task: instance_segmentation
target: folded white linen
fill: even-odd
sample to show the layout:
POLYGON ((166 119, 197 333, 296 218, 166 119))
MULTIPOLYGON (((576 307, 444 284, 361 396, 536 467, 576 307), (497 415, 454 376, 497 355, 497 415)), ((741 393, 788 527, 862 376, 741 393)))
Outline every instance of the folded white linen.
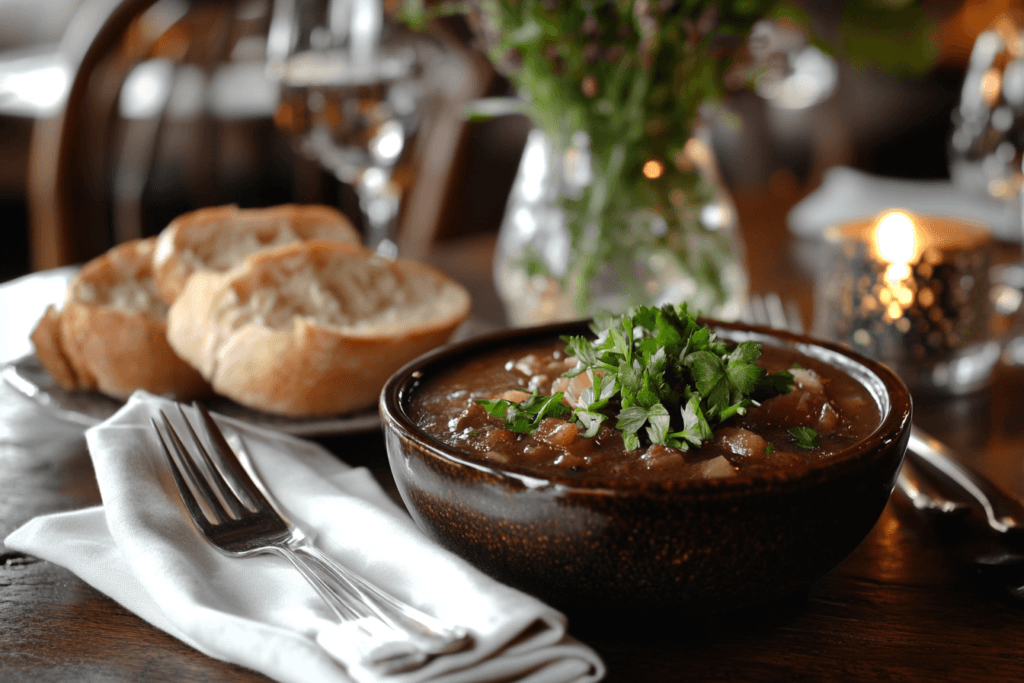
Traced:
POLYGON ((809 238, 818 238, 828 226, 857 220, 872 218, 889 209, 904 209, 912 213, 955 217, 987 226, 995 238, 1008 241, 1021 241, 1020 202, 1000 202, 988 196, 974 193, 960 187, 948 180, 920 180, 892 178, 876 176, 846 167, 835 167, 826 173, 820 186, 793 207, 786 220, 792 233, 809 238))
MULTIPOLYGON (((103 506, 35 518, 4 539, 7 546, 65 567, 142 618, 207 655, 259 671, 276 680, 299 683, 379 680, 376 674, 348 661, 342 666, 315 642, 319 633, 337 637, 329 610, 290 564, 278 556, 262 555, 243 559, 227 557, 206 542, 188 519, 149 421, 159 408, 171 410, 171 402, 138 391, 115 416, 85 433, 103 501, 103 506)), ((586 682, 603 678, 605 667, 595 652, 567 635, 565 616, 534 598, 496 582, 426 538, 404 512, 390 500, 366 469, 349 467, 315 444, 221 417, 217 419, 243 436, 247 451, 287 515, 314 534, 321 550, 389 591, 441 619, 468 627, 475 641, 471 649, 434 659, 421 669, 385 678, 398 683, 426 681, 463 682, 508 680, 586 682)))

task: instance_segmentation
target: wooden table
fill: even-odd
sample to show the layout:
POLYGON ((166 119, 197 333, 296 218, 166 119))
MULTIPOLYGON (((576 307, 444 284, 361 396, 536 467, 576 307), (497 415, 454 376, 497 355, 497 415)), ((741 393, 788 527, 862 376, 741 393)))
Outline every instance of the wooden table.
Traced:
MULTIPOLYGON (((1024 604, 1009 603, 981 589, 966 570, 947 557, 937 537, 895 496, 870 535, 844 563, 805 591, 782 602, 725 617, 696 619, 682 612, 672 628, 653 632, 592 621, 570 621, 571 630, 600 653, 610 669, 609 681, 721 680, 725 681, 876 680, 919 681, 1024 681, 1024 604)), ((0 551, 0 681, 261 681, 264 676, 205 657, 149 625, 59 567, 20 554, 0 551)), ((0 390, 0 537, 37 514, 97 504, 101 501, 80 431, 55 422, 11 390, 0 390)), ((917 399, 914 421, 955 448, 962 458, 1017 495, 1024 493, 1024 427, 1024 369, 999 367, 991 390, 955 399, 917 399)), ((801 246, 790 242, 781 221, 788 201, 764 196, 738 202, 749 240, 757 235, 760 258, 750 264, 754 291, 775 290, 794 297, 810 312, 810 279, 800 264, 801 246)), ((368 464, 386 485, 389 477, 380 433, 325 440, 325 444, 352 464, 368 464)))

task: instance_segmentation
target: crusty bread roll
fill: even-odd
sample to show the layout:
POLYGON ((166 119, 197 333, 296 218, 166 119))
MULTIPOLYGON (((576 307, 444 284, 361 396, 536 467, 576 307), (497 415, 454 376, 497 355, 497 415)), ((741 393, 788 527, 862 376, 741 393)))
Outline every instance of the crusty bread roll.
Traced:
POLYGON ((445 341, 470 312, 469 292, 437 270, 413 262, 388 260, 360 247, 336 242, 315 241, 292 244, 255 254, 226 274, 195 273, 169 311, 167 335, 172 347, 210 381, 215 391, 253 409, 290 416, 312 416, 344 413, 374 406, 385 380, 404 363, 445 341))
POLYGON ((158 298, 152 275, 152 259, 156 238, 121 243, 85 265, 69 286, 63 310, 49 307, 31 335, 39 360, 65 389, 97 390, 112 397, 124 399, 140 388, 158 394, 169 395, 184 400, 208 394, 211 389, 200 375, 173 352, 166 340, 166 305, 158 298))
POLYGON ((160 297, 170 305, 180 293, 191 274, 196 271, 226 271, 256 251, 303 240, 334 240, 357 244, 361 241, 359 234, 350 221, 334 208, 321 205, 285 205, 256 209, 240 209, 235 204, 201 209, 177 217, 159 234, 154 259, 154 276, 160 297))

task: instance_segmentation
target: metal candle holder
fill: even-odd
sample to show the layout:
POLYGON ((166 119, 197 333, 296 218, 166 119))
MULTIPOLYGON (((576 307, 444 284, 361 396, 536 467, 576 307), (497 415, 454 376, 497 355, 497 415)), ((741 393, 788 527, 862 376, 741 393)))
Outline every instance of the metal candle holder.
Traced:
POLYGON ((902 212, 889 212, 879 219, 834 226, 825 233, 829 253, 818 279, 815 313, 815 329, 821 335, 846 344, 891 366, 914 392, 968 393, 985 385, 999 356, 998 344, 990 338, 989 270, 991 261, 991 236, 984 227, 954 219, 934 216, 912 217, 902 212))

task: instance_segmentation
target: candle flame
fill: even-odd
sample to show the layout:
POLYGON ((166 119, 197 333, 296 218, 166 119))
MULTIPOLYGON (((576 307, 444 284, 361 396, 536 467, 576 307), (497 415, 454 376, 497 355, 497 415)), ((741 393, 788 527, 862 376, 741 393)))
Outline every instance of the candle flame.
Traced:
POLYGON ((879 258, 888 264, 884 272, 885 287, 883 300, 887 301, 886 316, 890 321, 901 318, 904 312, 913 302, 916 288, 913 283, 911 264, 918 256, 919 246, 917 231, 913 219, 907 214, 901 211, 890 211, 882 216, 876 223, 874 245, 879 258))
POLYGON ((879 256, 885 261, 891 264, 908 264, 915 259, 917 248, 917 239, 916 230, 913 220, 905 213, 901 211, 891 211, 882 216, 876 224, 875 233, 875 243, 879 256))

